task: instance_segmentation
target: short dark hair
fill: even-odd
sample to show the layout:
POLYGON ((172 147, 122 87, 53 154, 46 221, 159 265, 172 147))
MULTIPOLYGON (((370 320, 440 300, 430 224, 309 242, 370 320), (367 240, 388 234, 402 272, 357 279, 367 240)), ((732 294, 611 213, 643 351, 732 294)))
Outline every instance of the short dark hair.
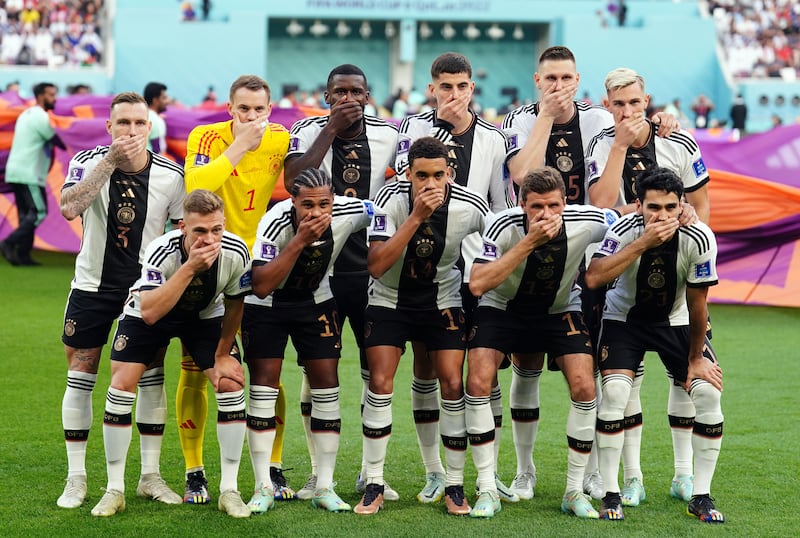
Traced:
POLYGON ((336 67, 329 73, 326 84, 329 89, 330 87, 334 76, 341 75, 354 75, 361 76, 364 80, 365 88, 367 85, 367 80, 366 76, 361 68, 352 64, 343 64, 336 67))
POLYGON ((184 214, 193 213, 204 215, 208 215, 219 211, 224 213, 224 205, 223 201, 219 196, 212 192, 204 189, 198 189, 189 193, 185 198, 183 206, 184 214))
POLYGON ((132 104, 139 103, 147 104, 145 100, 142 96, 135 92, 123 92, 114 96, 112 100, 110 108, 113 109, 115 105, 122 103, 132 104))
POLYGON ((301 171, 295 179, 289 191, 292 196, 297 196, 299 193, 301 188, 310 188, 327 187, 333 192, 332 180, 326 172, 317 168, 309 168, 301 171))
POLYGON ((33 86, 33 94, 35 98, 37 98, 42 95, 50 88, 58 88, 55 84, 47 82, 43 82, 37 84, 33 86))
POLYGON ((438 56, 433 62, 431 68, 431 77, 434 79, 438 78, 442 73, 452 74, 467 73, 468 77, 472 78, 472 68, 468 59, 462 54, 454 52, 447 52, 438 56))
POLYGON ((231 85, 229 93, 229 98, 232 103, 233 97, 236 91, 241 88, 245 88, 251 91, 265 90, 269 101, 271 98, 271 91, 267 82, 263 79, 255 75, 244 75, 237 78, 231 85))
POLYGON ((149 106, 152 105, 154 99, 160 97, 161 93, 167 90, 167 86, 165 84, 158 82, 150 82, 145 86, 143 95, 147 105, 149 106))
POLYGON ((551 192, 556 190, 560 191, 562 196, 566 196, 566 188, 561 174, 555 169, 549 166, 544 166, 528 172, 523 179, 519 194, 519 199, 524 202, 529 193, 543 194, 551 192))
POLYGON ((546 49, 539 57, 539 65, 545 61, 557 61, 568 60, 575 63, 575 57, 571 50, 563 46, 553 46, 546 49))
POLYGON ((658 167, 646 172, 636 181, 636 195, 640 202, 643 202, 648 190, 653 190, 662 191, 668 193, 675 193, 679 200, 683 198, 684 188, 682 180, 670 169, 662 167, 658 167))
POLYGON ((431 137, 423 137, 414 141, 411 145, 408 152, 408 158, 409 168, 413 166, 413 162, 417 159, 421 158, 432 159, 443 158, 447 162, 448 152, 447 147, 438 139, 431 137))

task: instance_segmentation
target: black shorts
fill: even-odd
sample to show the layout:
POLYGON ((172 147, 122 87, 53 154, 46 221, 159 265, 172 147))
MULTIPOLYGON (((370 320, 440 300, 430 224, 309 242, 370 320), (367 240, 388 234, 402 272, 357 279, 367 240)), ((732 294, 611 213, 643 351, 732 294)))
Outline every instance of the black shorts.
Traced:
POLYGON ((580 312, 572 312, 544 315, 524 315, 508 312, 493 307, 483 306, 476 310, 475 323, 468 340, 468 349, 483 347, 497 349, 505 354, 512 353, 530 354, 543 352, 547 353, 549 370, 558 370, 554 359, 571 354, 585 354, 592 355, 591 341, 580 312))
POLYGON ((341 332, 335 300, 332 299, 310 307, 308 303, 297 306, 283 306, 273 307, 245 304, 242 325, 242 334, 245 362, 249 363, 253 360, 283 358, 290 335, 299 360, 339 358, 341 351, 341 332))
POLYGON ((377 346, 388 345, 403 349, 407 341, 422 342, 428 351, 447 350, 465 350, 465 324, 463 310, 459 308, 439 310, 412 311, 408 310, 397 310, 383 307, 369 306, 366 311, 365 344, 367 348, 377 346))
POLYGON ((329 278, 330 286, 336 302, 340 323, 344 323, 345 318, 348 319, 357 344, 360 350, 364 348, 364 334, 365 312, 367 307, 369 275, 338 275, 334 274, 329 278))
MULTIPOLYGON (((682 383, 686 381, 688 369, 689 335, 689 326, 667 327, 658 327, 632 322, 623 322, 604 319, 600 339, 598 361, 601 370, 622 369, 636 371, 646 352, 651 351, 657 352, 662 362, 675 381, 682 383)), ((708 339, 706 337, 702 355, 716 364, 716 357, 708 339)))
POLYGON ((107 343, 112 324, 121 314, 128 295, 128 290, 117 292, 90 292, 72 289, 69 295, 65 311, 62 340, 65 345, 78 349, 86 349, 102 347, 107 343))
POLYGON ((214 367, 215 355, 221 333, 222 317, 202 320, 174 321, 162 320, 153 325, 148 325, 141 319, 133 316, 123 315, 119 321, 111 352, 111 360, 149 365, 154 359, 158 350, 167 346, 171 338, 179 337, 200 371, 214 367))

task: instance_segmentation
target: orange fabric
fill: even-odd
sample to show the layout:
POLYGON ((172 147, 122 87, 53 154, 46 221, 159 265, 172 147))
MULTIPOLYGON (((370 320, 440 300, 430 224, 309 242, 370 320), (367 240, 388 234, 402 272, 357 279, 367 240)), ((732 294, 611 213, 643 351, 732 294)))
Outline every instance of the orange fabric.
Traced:
POLYGON ((800 212, 800 189, 795 188, 742 175, 710 169, 709 197, 711 209, 710 226, 715 233, 729 232, 752 228, 796 215, 800 212))

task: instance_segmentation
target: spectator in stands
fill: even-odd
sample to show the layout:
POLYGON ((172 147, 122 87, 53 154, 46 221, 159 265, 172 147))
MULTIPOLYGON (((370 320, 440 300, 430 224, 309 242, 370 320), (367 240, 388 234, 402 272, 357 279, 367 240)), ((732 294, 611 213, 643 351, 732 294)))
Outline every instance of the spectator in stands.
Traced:
POLYGON ((741 94, 738 94, 732 106, 731 105, 730 116, 735 140, 739 140, 740 137, 744 135, 746 126, 747 115, 748 109, 741 94))
POLYGON ((708 97, 701 93, 692 104, 691 109, 695 115, 695 127, 701 129, 709 127, 710 115, 714 108, 714 104, 708 97))
POLYGON ((687 115, 681 108, 680 99, 676 98, 670 103, 664 107, 664 112, 673 116, 677 119, 682 129, 688 129, 692 127, 691 122, 687 115))

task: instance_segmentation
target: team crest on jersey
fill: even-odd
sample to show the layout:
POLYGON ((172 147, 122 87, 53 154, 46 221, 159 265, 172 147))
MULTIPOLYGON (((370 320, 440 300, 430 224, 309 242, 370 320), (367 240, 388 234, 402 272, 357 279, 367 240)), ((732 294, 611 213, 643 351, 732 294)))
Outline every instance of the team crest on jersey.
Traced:
POLYGON ((127 346, 128 341, 128 337, 125 335, 118 335, 115 340, 113 346, 114 350, 119 352, 124 350, 127 346))
POLYGON ((299 147, 299 138, 293 136, 293 137, 290 138, 290 142, 288 151, 292 152, 293 151, 297 151, 299 147))
POLYGON ((609 238, 605 238, 599 250, 604 253, 609 255, 615 253, 619 245, 619 241, 609 238))
POLYGON ((133 204, 129 203, 120 204, 116 214, 118 221, 122 224, 129 224, 134 221, 136 216, 133 204))
POLYGON ((398 154, 404 153, 408 153, 411 143, 411 141, 407 139, 403 139, 398 142, 397 151, 398 154))
POLYGON ((700 158, 693 162, 692 166, 696 177, 701 177, 707 173, 707 169, 702 158, 700 158))
POLYGON ((497 247, 489 243, 484 242, 483 246, 482 255, 484 257, 493 259, 497 259, 497 247))
POLYGON ((357 165, 353 165, 344 169, 342 177, 345 183, 352 184, 357 182, 360 178, 360 172, 357 165))
POLYGON ((706 261, 702 263, 695 265, 695 274, 696 278, 706 278, 711 276, 711 261, 706 261))
POLYGON ((563 154, 557 154, 556 161, 556 165, 559 171, 566 173, 572 170, 573 166, 573 161, 571 157, 568 153, 563 154))
POLYGON ((386 232, 386 215, 375 215, 373 222, 373 231, 378 232, 386 232))
POLYGON ((508 151, 516 149, 518 146, 518 135, 515 134, 510 136, 507 139, 507 149, 508 151))
POLYGON ((242 288, 247 288, 251 286, 252 280, 252 272, 253 271, 249 270, 243 274, 240 278, 239 283, 239 287, 242 288))
POLYGON ((275 245, 267 244, 263 244, 262 247, 261 258, 268 262, 272 261, 276 257, 277 253, 277 248, 275 245))
POLYGON ((602 346, 602 347, 600 351, 599 358, 600 362, 603 362, 608 358, 609 352, 608 346, 602 346))
POLYGON ((84 168, 80 167, 75 167, 70 170, 68 181, 77 182, 83 179, 84 172, 84 168))
POLYGON ((146 276, 148 281, 157 284, 163 284, 164 280, 163 275, 160 271, 149 269, 148 268, 146 276))
POLYGON ((69 337, 73 336, 75 334, 76 330, 76 322, 72 319, 67 319, 65 322, 64 330, 64 334, 69 337))
POLYGON ((199 154, 199 153, 195 156, 194 165, 197 166, 202 166, 207 164, 211 161, 208 155, 199 154))

